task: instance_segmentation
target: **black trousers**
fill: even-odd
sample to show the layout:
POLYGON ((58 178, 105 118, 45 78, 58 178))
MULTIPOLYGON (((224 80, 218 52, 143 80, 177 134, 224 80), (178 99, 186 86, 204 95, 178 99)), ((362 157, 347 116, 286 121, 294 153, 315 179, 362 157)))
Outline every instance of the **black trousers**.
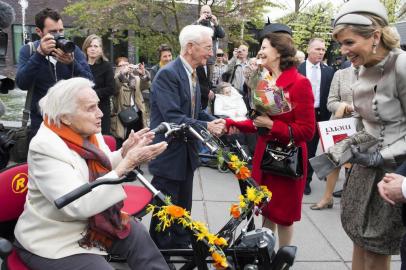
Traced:
MULTIPOLYGON (((159 250, 151 239, 145 227, 139 222, 132 221, 131 222, 131 232, 128 237, 122 240, 115 240, 112 246, 108 249, 108 253, 111 254, 120 255, 120 257, 126 258, 130 269, 140 269, 169 270, 168 266, 159 250)), ((33 270, 113 270, 114 269, 106 260, 103 256, 95 254, 86 253, 73 255, 58 259, 50 259, 38 256, 22 248, 20 244, 16 242, 17 252, 23 262, 33 270)))
POLYGON ((309 159, 314 157, 316 153, 318 144, 319 142, 319 134, 317 126, 317 122, 321 121, 321 116, 319 108, 315 108, 315 126, 315 133, 312 139, 313 140, 308 141, 307 144, 308 155, 307 156, 308 160, 308 164, 307 166, 308 170, 307 175, 307 183, 311 183, 313 174, 314 170, 310 164, 309 159))
MULTIPOLYGON (((188 161, 187 166, 188 169, 186 179, 180 181, 162 177, 154 176, 151 182, 152 185, 159 190, 166 196, 170 196, 172 203, 185 209, 191 212, 192 204, 193 180, 194 172, 190 169, 190 164, 188 161)), ((156 227, 159 223, 159 220, 155 217, 151 218, 150 231, 150 235, 158 247, 163 249, 180 248, 186 248, 191 243, 190 232, 186 230, 179 224, 174 224, 165 230, 160 232, 156 231, 156 227)))

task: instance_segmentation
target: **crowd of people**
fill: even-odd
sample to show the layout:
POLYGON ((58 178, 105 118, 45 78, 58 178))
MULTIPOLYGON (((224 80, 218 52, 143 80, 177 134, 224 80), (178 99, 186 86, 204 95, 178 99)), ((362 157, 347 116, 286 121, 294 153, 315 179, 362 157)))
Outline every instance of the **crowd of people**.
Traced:
MULTIPOLYGON (((332 38, 340 44, 340 51, 351 65, 336 71, 325 63, 326 41, 317 37, 308 41, 306 55, 296 49, 292 31, 288 26, 276 23, 264 28, 259 37, 260 49, 251 59, 248 43, 241 43, 232 50, 228 60, 226 48, 218 46, 226 33, 208 5, 202 6, 198 19, 182 29, 179 35, 180 51, 178 55, 168 44, 161 44, 157 50, 159 62, 148 70, 143 63, 134 64, 121 55, 113 63, 104 55, 102 39, 94 33, 86 38, 81 49, 75 45, 73 54, 56 47, 54 35, 64 33, 63 21, 57 11, 45 8, 35 16, 36 31, 41 39, 34 42, 34 53, 28 45, 21 48, 16 83, 22 89, 32 89, 31 118, 31 142, 28 155, 30 181, 25 209, 18 221, 15 232, 17 251, 23 261, 35 269, 112 269, 100 255, 110 252, 118 253, 127 259, 131 269, 173 269, 173 265, 167 265, 158 248, 188 248, 191 243, 190 235, 178 223, 164 231, 157 232, 158 217, 153 216, 149 232, 120 211, 125 194, 121 185, 102 187, 58 211, 53 205, 53 200, 84 183, 105 177, 119 177, 144 162, 153 176, 152 185, 171 198, 173 203, 192 212, 193 174, 200 162, 198 154, 205 148, 195 140, 174 139, 167 145, 164 135, 149 132, 163 122, 189 125, 198 130, 204 128, 216 136, 239 134, 252 149, 252 177, 259 184, 267 186, 273 193, 272 202, 263 210, 263 225, 278 233, 279 246, 292 244, 294 223, 300 221, 303 195, 311 194, 311 181, 316 177, 308 160, 315 157, 320 140, 316 122, 339 118, 356 117, 359 129, 356 134, 339 143, 351 150, 352 157, 346 165, 346 181, 342 192, 341 217, 343 228, 353 243, 352 270, 389 270, 390 256, 402 252, 402 269, 406 269, 406 237, 400 245, 406 228, 402 225, 402 203, 406 202, 406 154, 406 94, 406 54, 399 49, 399 38, 389 25, 385 7, 377 0, 353 0, 344 4, 334 21, 332 38), (300 177, 282 176, 262 168, 263 157, 269 143, 275 141, 286 144, 292 141, 301 148, 303 173, 300 177), (254 99, 258 88, 253 84, 259 77, 271 89, 280 89, 282 98, 288 102, 288 110, 275 114, 256 111, 254 99), (366 152, 361 152, 354 141, 360 133, 367 133, 377 139, 377 143, 366 152), (119 150, 111 152, 105 144, 101 135, 114 135, 119 150), (149 91, 149 105, 144 100, 143 91, 149 91)), ((338 167, 326 179, 326 191, 319 202, 311 206, 312 211, 333 208, 333 193, 340 171, 338 167)))

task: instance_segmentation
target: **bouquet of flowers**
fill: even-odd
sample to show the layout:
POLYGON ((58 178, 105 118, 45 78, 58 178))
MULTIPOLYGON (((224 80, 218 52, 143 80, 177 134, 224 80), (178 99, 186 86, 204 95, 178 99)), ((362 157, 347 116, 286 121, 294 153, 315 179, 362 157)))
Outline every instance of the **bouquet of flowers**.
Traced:
POLYGON ((254 110, 259 112, 263 114, 267 114, 271 116, 281 114, 292 111, 292 105, 289 99, 288 94, 284 92, 282 88, 275 85, 275 83, 272 79, 272 77, 269 73, 265 75, 260 68, 251 76, 249 83, 249 87, 251 88, 251 104, 254 110))

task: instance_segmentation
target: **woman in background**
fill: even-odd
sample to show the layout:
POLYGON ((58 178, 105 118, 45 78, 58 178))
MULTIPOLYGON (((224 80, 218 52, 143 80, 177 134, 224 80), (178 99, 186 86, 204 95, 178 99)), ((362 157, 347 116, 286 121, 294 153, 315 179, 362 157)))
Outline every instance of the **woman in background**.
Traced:
POLYGON ((94 34, 92 34, 86 38, 83 44, 82 49, 86 57, 92 73, 94 80, 95 85, 94 89, 96 92, 100 100, 99 107, 103 113, 102 122, 102 134, 110 134, 110 98, 114 93, 114 75, 112 65, 108 61, 106 57, 103 52, 102 41, 100 37, 94 34))
POLYGON ((112 123, 111 129, 113 136, 115 136, 119 145, 126 139, 132 130, 137 131, 147 126, 147 121, 148 117, 146 114, 146 106, 142 95, 142 91, 148 89, 150 86, 151 81, 149 72, 145 68, 143 64, 133 65, 129 64, 128 58, 124 57, 118 57, 116 60, 116 72, 114 76, 116 91, 113 98, 112 123), (129 126, 124 126, 117 115, 123 110, 130 108, 132 105, 138 111, 139 119, 135 123, 129 126))
MULTIPOLYGON (((337 119, 349 117, 351 116, 354 109, 352 105, 352 94, 351 85, 355 80, 355 70, 353 66, 349 67, 341 70, 339 70, 335 73, 331 84, 327 103, 327 107, 330 112, 332 112, 332 116, 331 119, 337 119)), ((309 207, 313 210, 320 210, 328 208, 332 208, 334 203, 333 197, 333 193, 336 183, 338 179, 341 167, 337 168, 327 176, 326 186, 325 191, 321 200, 317 203, 309 207)))

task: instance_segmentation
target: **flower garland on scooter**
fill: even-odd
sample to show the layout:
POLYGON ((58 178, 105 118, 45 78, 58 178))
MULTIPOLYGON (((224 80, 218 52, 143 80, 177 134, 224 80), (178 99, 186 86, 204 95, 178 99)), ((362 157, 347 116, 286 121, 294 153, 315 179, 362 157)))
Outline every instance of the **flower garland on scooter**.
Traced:
MULTIPOLYGON (((198 241, 206 241, 209 247, 209 251, 214 261, 214 267, 217 269, 224 269, 228 267, 228 262, 222 248, 228 245, 227 240, 214 234, 210 233, 206 225, 201 222, 192 220, 189 212, 183 208, 172 204, 170 198, 166 198, 165 205, 163 206, 148 205, 147 212, 155 212, 154 216, 156 216, 160 221, 156 228, 157 231, 164 231, 176 222, 182 225, 186 229, 194 230, 198 241)), ((265 201, 270 201, 272 194, 265 186, 255 187, 257 186, 251 186, 247 188, 245 195, 239 195, 239 204, 233 204, 231 207, 230 213, 235 219, 240 218, 241 214, 248 210, 251 204, 258 206, 265 201)), ((218 161, 221 165, 225 161, 230 169, 240 181, 253 181, 251 178, 251 172, 246 165, 247 163, 239 159, 236 155, 218 150, 218 161)))
POLYGON ((198 221, 194 221, 191 217, 189 212, 183 208, 172 204, 169 197, 167 197, 165 203, 167 204, 163 206, 148 205, 147 212, 154 212, 152 211, 157 210, 154 215, 161 221, 156 228, 157 231, 164 231, 176 222, 182 225, 186 229, 192 230, 196 232, 197 241, 205 240, 209 247, 209 251, 214 261, 214 266, 218 269, 224 269, 228 267, 228 263, 222 248, 227 246, 227 240, 214 234, 210 233, 208 229, 204 223, 198 221))
MULTIPOLYGON (((265 198, 269 202, 272 196, 272 194, 266 186, 261 186, 257 187, 253 186, 248 186, 245 194, 239 196, 239 204, 232 204, 230 211, 231 216, 237 219, 241 216, 241 214, 249 209, 250 204, 254 203, 253 204, 258 207, 262 203, 265 198)), ((234 173, 238 180, 242 181, 251 180, 251 172, 246 165, 248 163, 240 160, 237 155, 230 153, 226 153, 221 150, 219 150, 217 159, 220 165, 225 162, 228 166, 234 173)))

